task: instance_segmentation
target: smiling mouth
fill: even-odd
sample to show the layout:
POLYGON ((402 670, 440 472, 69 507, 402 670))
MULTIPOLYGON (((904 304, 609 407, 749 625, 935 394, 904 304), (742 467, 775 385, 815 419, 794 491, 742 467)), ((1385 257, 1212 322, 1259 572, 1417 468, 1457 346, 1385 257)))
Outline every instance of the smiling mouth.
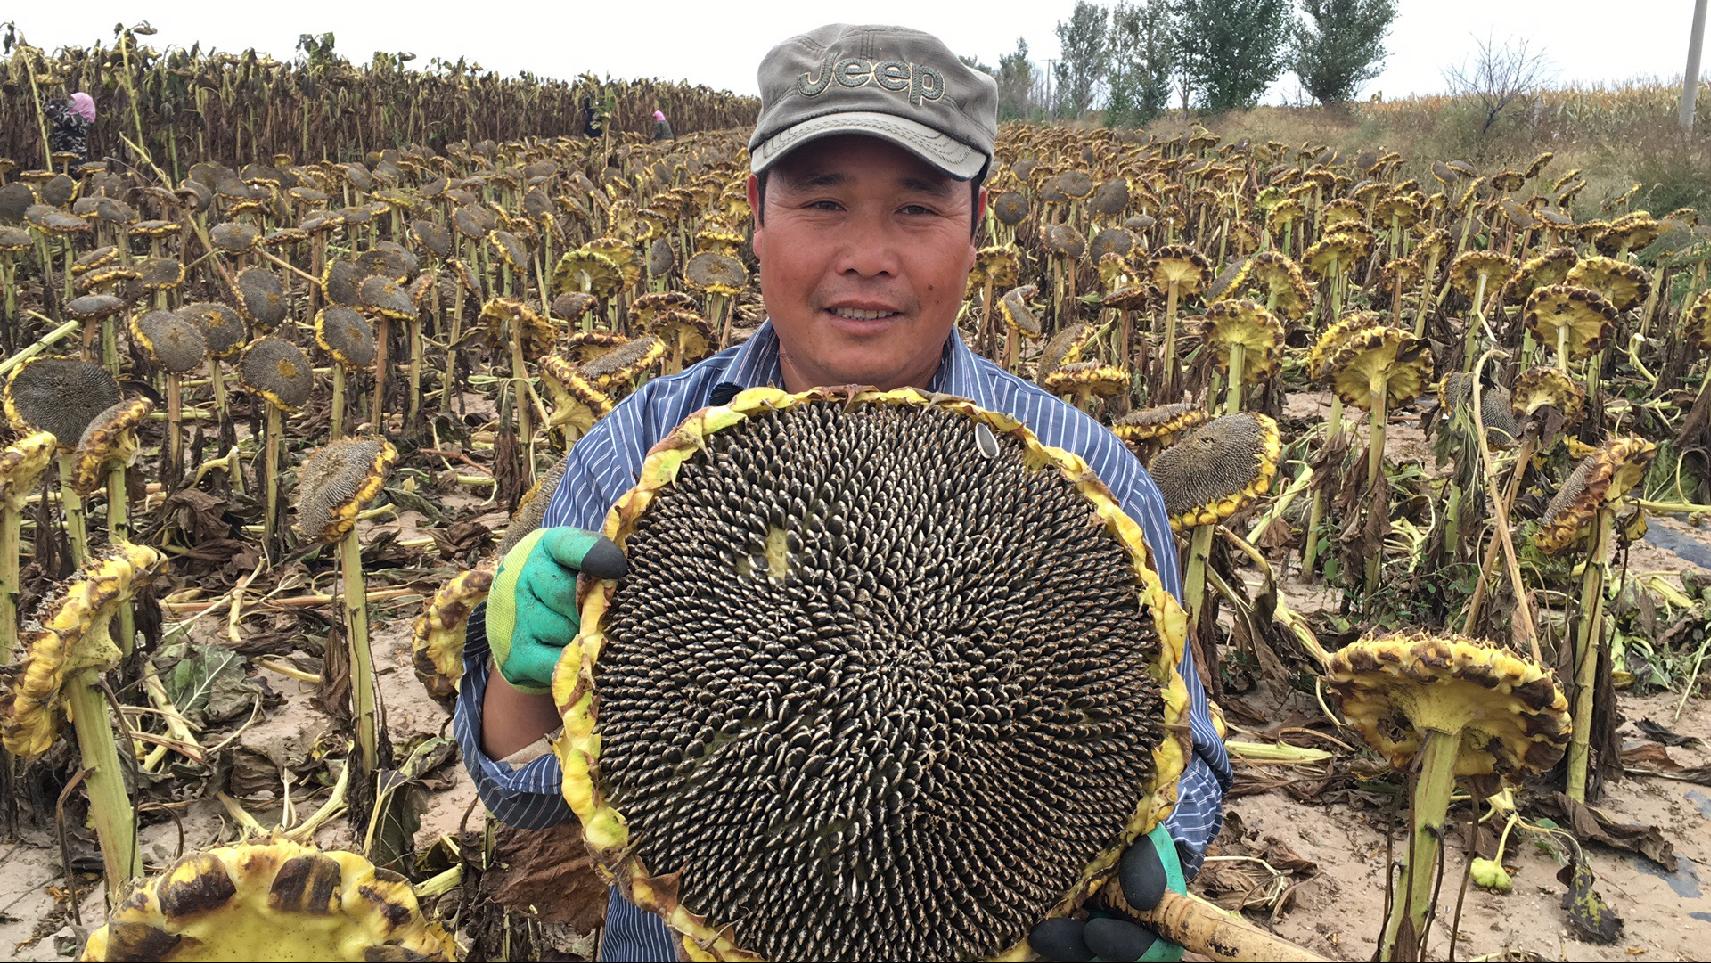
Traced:
POLYGON ((865 310, 850 308, 827 308, 827 312, 837 317, 848 320, 861 321, 875 321, 900 316, 900 312, 881 310, 865 310))

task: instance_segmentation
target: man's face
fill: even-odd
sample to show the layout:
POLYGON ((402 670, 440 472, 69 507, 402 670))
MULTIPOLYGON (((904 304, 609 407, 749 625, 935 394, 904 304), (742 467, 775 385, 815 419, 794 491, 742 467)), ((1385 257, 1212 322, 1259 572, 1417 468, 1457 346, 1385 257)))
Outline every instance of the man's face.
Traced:
MULTIPOLYGON (((791 152, 770 169, 762 224, 757 222, 753 237, 765 306, 778 336, 785 387, 793 392, 826 385, 863 384, 885 389, 929 385, 960 306, 976 253, 970 229, 973 201, 968 183, 956 180, 888 141, 864 136, 835 136, 813 141, 791 152)), ((750 207, 760 211, 756 180, 749 178, 750 207)))

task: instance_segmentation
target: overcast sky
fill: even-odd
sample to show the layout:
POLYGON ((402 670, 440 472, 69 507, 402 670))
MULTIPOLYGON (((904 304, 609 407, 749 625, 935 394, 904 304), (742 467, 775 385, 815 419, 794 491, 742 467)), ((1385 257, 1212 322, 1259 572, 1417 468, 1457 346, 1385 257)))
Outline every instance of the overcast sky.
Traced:
MULTIPOLYGON (((4 12, 32 44, 49 48, 110 39, 113 24, 148 19, 159 31, 149 44, 258 49, 285 60, 293 56, 299 34, 332 31, 341 55, 364 62, 374 50, 413 51, 423 65, 431 57, 468 57, 488 68, 570 78, 584 69, 609 76, 683 79, 741 93, 755 92, 755 65, 773 43, 832 19, 901 24, 934 32, 956 50, 994 64, 1024 36, 1036 62, 1058 56, 1054 26, 1071 12, 1075 0, 867 0, 858 4, 807 4, 762 0, 624 2, 584 0, 550 4, 524 2, 405 5, 305 0, 261 4, 183 0, 172 2, 85 0, 75 3, 14 3, 4 12)), ((1684 69, 1693 0, 1399 0, 1400 14, 1388 42, 1390 54, 1384 72, 1363 91, 1390 97, 1443 90, 1443 68, 1465 61, 1480 37, 1501 42, 1524 37, 1546 54, 1557 83, 1611 83, 1646 77, 1678 82, 1684 69)), ((1287 74, 1270 95, 1274 101, 1297 92, 1287 74)))

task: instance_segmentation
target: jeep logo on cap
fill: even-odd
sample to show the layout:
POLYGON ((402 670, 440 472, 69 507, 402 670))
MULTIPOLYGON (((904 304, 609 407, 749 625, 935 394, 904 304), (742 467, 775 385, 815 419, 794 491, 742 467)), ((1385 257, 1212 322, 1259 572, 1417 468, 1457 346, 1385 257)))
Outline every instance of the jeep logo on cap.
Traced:
POLYGON ((863 58, 839 58, 837 50, 828 50, 817 77, 807 70, 798 77, 794 87, 804 96, 816 97, 827 91, 834 81, 842 87, 856 88, 873 84, 890 91, 906 92, 910 102, 918 107, 927 101, 937 101, 944 95, 944 80, 939 72, 925 65, 893 60, 876 61, 863 58))

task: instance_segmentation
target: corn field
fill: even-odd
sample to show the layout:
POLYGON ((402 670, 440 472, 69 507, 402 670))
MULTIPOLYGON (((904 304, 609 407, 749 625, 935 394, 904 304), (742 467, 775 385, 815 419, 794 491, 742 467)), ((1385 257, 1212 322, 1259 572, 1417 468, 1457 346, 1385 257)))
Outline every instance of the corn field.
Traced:
MULTIPOLYGON (((579 84, 502 78, 472 67, 308 67, 258 56, 148 50, 127 33, 117 45, 51 54, 14 44, 0 74, 0 325, 7 431, 0 457, 0 577, 5 830, 15 849, 6 932, 26 957, 165 958, 171 951, 480 959, 592 958, 607 902, 611 822, 515 831, 488 819, 470 791, 448 729, 471 614, 491 590, 502 551, 540 524, 563 456, 634 391, 748 338, 765 319, 746 188, 752 100, 650 81, 609 82, 619 108, 607 137, 581 137, 579 84), (102 91, 90 162, 42 155, 31 86, 102 91), (679 126, 675 142, 640 136, 656 104, 679 126)), ((1187 599, 1151 602, 1197 656, 1237 769, 1231 816, 1193 890, 1304 958, 1409 959, 1504 952, 1606 959, 1701 952, 1679 918, 1708 908, 1685 874, 1711 858, 1704 822, 1706 650, 1711 646, 1711 250, 1698 212, 1636 210, 1632 194, 1581 204, 1587 177, 1544 154, 1517 168, 1277 142, 1232 144, 1202 130, 1168 138, 1016 123, 1002 128, 958 331, 978 353, 1081 409, 1126 442, 1160 484, 1182 554, 1187 599)), ((572 770, 589 704, 581 692, 555 692, 570 729, 555 750, 572 770)), ((1545 103, 1573 125, 1605 95, 1567 93, 1545 103)), ((719 926, 688 907, 671 924, 685 934, 719 926)))

